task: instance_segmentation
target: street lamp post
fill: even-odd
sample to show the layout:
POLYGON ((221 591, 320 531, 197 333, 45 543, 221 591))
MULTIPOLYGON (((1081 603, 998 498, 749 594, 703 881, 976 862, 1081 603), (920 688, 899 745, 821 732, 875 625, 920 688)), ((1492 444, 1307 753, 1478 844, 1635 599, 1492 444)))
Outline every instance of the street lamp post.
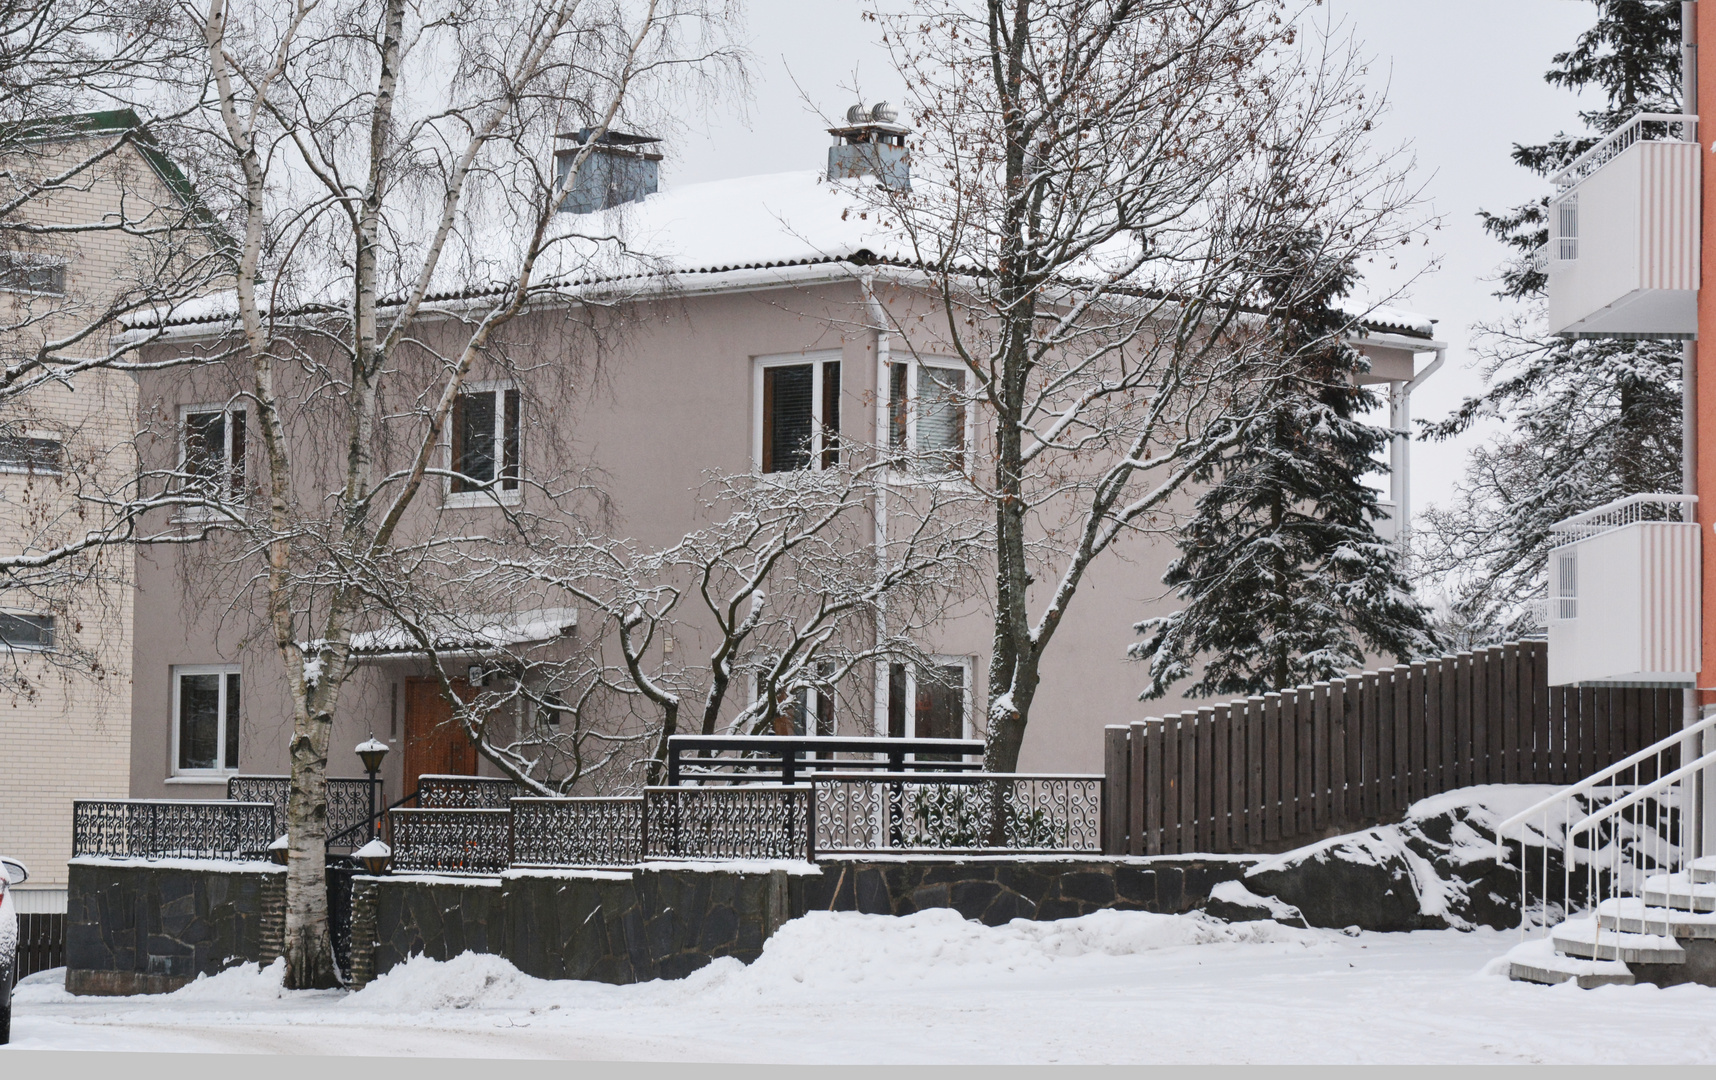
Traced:
POLYGON ((368 800, 371 840, 378 839, 378 829, 376 819, 376 784, 383 760, 388 752, 388 747, 383 743, 375 739, 372 734, 365 742, 359 744, 355 749, 368 776, 368 800))

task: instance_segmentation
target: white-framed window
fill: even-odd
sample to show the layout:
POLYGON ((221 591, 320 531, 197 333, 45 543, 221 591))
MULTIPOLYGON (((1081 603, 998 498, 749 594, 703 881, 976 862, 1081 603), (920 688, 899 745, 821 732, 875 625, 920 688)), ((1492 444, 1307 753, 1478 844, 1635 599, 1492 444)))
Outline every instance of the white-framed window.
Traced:
POLYGON ((241 679, 239 665, 177 665, 172 668, 173 746, 174 774, 178 776, 225 776, 238 771, 241 706, 241 679))
POLYGON ((61 296, 66 292, 66 261, 55 257, 15 252, 2 252, 0 256, 0 291, 31 294, 61 296))
POLYGON ((447 437, 449 471, 457 475, 449 477, 445 499, 448 506, 473 506, 517 503, 521 497, 522 457, 521 392, 510 380, 469 383, 455 399, 447 437))
MULTIPOLYGON (((246 413, 242 407, 228 404, 187 405, 181 408, 179 466, 183 491, 228 506, 242 504, 245 495, 247 430, 246 413)), ((190 518, 209 512, 209 508, 185 508, 181 513, 190 518)))
POLYGON ((832 468, 839 464, 841 364, 839 351, 756 358, 753 367, 754 422, 752 436, 752 456, 757 470, 764 474, 832 468))
POLYGON ((1578 576, 1577 552, 1565 552, 1555 555, 1556 578, 1555 583, 1555 617, 1560 620, 1572 620, 1577 618, 1578 576))
POLYGON ((59 475, 64 471, 65 453, 63 442, 55 438, 33 436, 17 432, 0 432, 0 474, 59 475))
POLYGON ((54 615, 19 612, 0 612, 0 648, 10 651, 50 651, 54 648, 56 623, 54 615))
MULTIPOLYGON (((778 704, 775 713, 785 719, 792 736, 834 736, 837 731, 836 708, 836 694, 832 685, 800 686, 789 695, 789 700, 778 704)), ((751 699, 754 704, 762 695, 764 680, 761 672, 753 674, 751 699)), ((833 671, 831 662, 819 662, 819 673, 831 676, 833 671)))
POLYGON ((925 666, 895 662, 888 666, 887 735, 896 738, 969 738, 972 726, 974 660, 970 657, 936 656, 925 666))
POLYGON ((971 411, 968 407, 968 372, 958 361, 926 359, 888 363, 888 446, 890 453, 906 456, 909 471, 922 477, 964 473, 972 440, 971 411))

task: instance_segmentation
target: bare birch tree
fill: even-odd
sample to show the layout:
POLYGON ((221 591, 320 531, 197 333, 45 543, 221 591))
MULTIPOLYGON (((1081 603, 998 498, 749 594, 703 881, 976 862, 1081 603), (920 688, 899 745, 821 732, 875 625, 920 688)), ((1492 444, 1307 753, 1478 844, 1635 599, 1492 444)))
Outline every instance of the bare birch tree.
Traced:
POLYGON ((1260 348, 1249 306, 1272 267, 1260 239, 1293 228, 1320 228, 1335 260, 1362 260, 1404 241, 1402 168, 1371 152, 1366 141, 1378 106, 1360 91, 1352 54, 1300 45, 1293 11, 1277 0, 919 0, 906 15, 878 16, 906 87, 918 138, 912 192, 877 190, 903 223, 941 299, 940 343, 965 364, 967 395, 983 417, 989 461, 970 478, 991 504, 996 538, 994 642, 989 674, 988 768, 1013 772, 1038 688, 1042 661, 1093 563, 1129 535, 1163 529, 1189 482, 1235 442, 1279 366, 1260 348), (1289 222, 1263 195, 1270 176, 1290 175, 1308 196, 1289 222))
POLYGON ((429 8, 402 0, 292 0, 284 4, 210 0, 197 11, 206 72, 219 106, 212 132, 231 162, 239 236, 231 327, 242 344, 238 398, 254 409, 262 476, 250 505, 243 508, 242 548, 263 563, 258 580, 268 634, 285 668, 293 713, 285 949, 288 987, 332 986, 336 983, 324 884, 327 755, 333 716, 355 661, 351 640, 376 614, 365 577, 385 573, 403 550, 427 550, 449 539, 432 510, 412 511, 451 478, 499 499, 498 478, 454 477, 441 438, 472 371, 507 371, 507 328, 520 314, 553 306, 561 283, 576 275, 578 252, 559 207, 603 134, 688 78, 716 78, 726 62, 715 0, 526 0, 504 4, 462 0, 429 8), (592 135, 556 176, 551 136, 580 125, 592 135))

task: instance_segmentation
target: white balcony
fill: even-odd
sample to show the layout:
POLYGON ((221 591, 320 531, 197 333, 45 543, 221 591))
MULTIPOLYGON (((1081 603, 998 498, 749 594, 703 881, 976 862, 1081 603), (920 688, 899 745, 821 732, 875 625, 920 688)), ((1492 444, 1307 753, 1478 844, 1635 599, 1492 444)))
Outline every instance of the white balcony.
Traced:
POLYGON ((1548 562, 1548 682, 1555 686, 1692 685, 1700 662, 1700 532, 1696 522, 1682 520, 1696 500, 1694 496, 1640 495, 1607 504, 1558 524, 1548 562))
POLYGON ((1673 114, 1640 114, 1553 178, 1558 190, 1549 207, 1550 238, 1544 256, 1548 276, 1549 332, 1584 337, 1693 337, 1697 328, 1696 298, 1700 280, 1699 235, 1700 145, 1682 138, 1646 138, 1648 131, 1689 136, 1696 118, 1673 114))

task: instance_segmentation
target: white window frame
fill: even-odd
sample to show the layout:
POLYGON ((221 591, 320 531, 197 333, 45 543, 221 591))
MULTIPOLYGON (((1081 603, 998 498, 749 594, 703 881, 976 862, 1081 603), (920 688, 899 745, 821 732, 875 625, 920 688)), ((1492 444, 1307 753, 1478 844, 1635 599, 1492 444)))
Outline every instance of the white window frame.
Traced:
MULTIPOLYGON (((751 473, 765 479, 789 477, 796 473, 821 471, 825 449, 824 396, 824 364, 841 362, 844 354, 838 349, 753 357, 751 473), (764 394, 764 370, 771 367, 812 365, 811 411, 812 419, 812 440, 809 468, 802 470, 784 470, 763 473, 764 394)), ((844 392, 844 371, 842 377, 842 392, 844 392)))
MULTIPOLYGON (((838 701, 838 694, 832 687, 826 691, 814 685, 806 686, 806 737, 817 735, 815 729, 825 694, 828 702, 832 708, 833 720, 830 736, 839 735, 841 712, 838 701)), ((748 704, 755 705, 760 699, 764 672, 753 671, 750 681, 750 699, 748 704)))
MULTIPOLYGON (((960 666, 964 671, 962 731, 958 737, 964 739, 975 738, 975 687, 976 657, 969 655, 929 654, 926 658, 930 667, 960 666)), ((881 735, 887 735, 889 731, 889 702, 888 697, 890 670, 895 660, 878 665, 879 684, 876 695, 875 731, 881 735)), ((915 729, 917 688, 916 683, 917 664, 906 662, 906 738, 916 738, 915 729)))
MULTIPOLYGON (((969 389, 971 374, 966 365, 957 359, 933 356, 923 357, 908 355, 902 359, 887 358, 888 365, 903 365, 906 369, 906 423, 904 452, 909 462, 916 464, 919 455, 917 429, 920 393, 920 373, 924 367, 963 373, 969 389)), ((889 468, 889 483, 904 485, 943 484, 963 480, 962 474, 953 471, 921 472, 909 467, 904 470, 889 468)), ((964 406, 963 443, 967 469, 972 468, 975 436, 975 411, 968 400, 964 406)), ((892 455, 892 401, 890 396, 882 411, 888 422, 878 441, 883 444, 886 453, 892 455)), ((891 394, 892 380, 891 373, 885 372, 884 384, 891 394)))
MULTIPOLYGON (((180 768, 181 716, 181 675, 220 675, 217 714, 217 757, 224 760, 227 735, 227 711, 226 707, 227 675, 236 673, 240 678, 240 695, 245 694, 241 664, 185 664, 170 666, 171 692, 171 712, 170 717, 171 737, 169 774, 171 778, 218 780, 238 774, 240 768, 223 766, 212 769, 180 768)), ((240 754, 242 758, 243 741, 241 729, 240 754)), ((242 726, 242 705, 241 701, 239 722, 242 726)))
MULTIPOLYGON (((497 395, 495 444, 499 451, 495 479, 479 490, 457 492, 453 490, 453 476, 445 476, 442 483, 443 505, 449 508, 476 508, 495 505, 514 506, 523 501, 525 469, 525 450, 522 390, 514 379, 476 381, 463 384, 458 392, 458 396, 486 393, 497 395), (505 462, 504 451, 505 429, 505 391, 520 390, 518 486, 508 491, 501 485, 505 462)), ((455 470, 452 454, 454 414, 450 411, 441 438, 441 455, 449 475, 455 470)))
MULTIPOLYGON (((248 454, 250 424, 245 406, 231 401, 181 405, 178 412, 177 457, 176 471, 182 476, 186 475, 189 447, 189 417, 194 414, 223 413, 224 444, 223 448, 225 467, 219 486, 220 496, 217 500, 225 512, 207 506, 180 506, 177 511, 177 520, 186 521, 210 520, 231 514, 242 516, 243 500, 233 500, 232 495, 234 415, 245 415, 246 442, 244 451, 248 454)), ((186 480, 180 480, 180 489, 185 490, 186 480)), ((244 472, 248 482, 248 460, 244 472)))

